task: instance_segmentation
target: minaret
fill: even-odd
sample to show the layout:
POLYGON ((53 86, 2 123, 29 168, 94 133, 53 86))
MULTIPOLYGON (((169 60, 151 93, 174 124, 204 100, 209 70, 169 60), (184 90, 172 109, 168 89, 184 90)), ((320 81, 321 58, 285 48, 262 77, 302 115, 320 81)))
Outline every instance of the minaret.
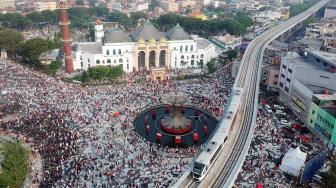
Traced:
POLYGON ((104 33, 103 22, 101 20, 97 19, 95 23, 95 42, 101 42, 103 37, 104 37, 104 33))
POLYGON ((65 68, 67 73, 73 73, 74 70, 72 57, 71 52, 71 46, 72 40, 68 25, 70 24, 70 20, 69 22, 68 17, 67 11, 68 7, 66 4, 66 0, 60 0, 59 4, 60 14, 59 24, 61 28, 62 32, 62 37, 61 41, 63 42, 64 46, 65 64, 65 68))

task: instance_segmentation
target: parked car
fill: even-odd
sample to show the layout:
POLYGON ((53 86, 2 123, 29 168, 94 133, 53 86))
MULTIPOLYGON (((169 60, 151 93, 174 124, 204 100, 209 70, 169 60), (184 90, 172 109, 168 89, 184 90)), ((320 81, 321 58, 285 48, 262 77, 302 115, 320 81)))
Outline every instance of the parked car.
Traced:
POLYGON ((286 119, 282 118, 284 119, 280 119, 280 125, 283 127, 291 127, 291 122, 290 122, 286 119))
POLYGON ((268 113, 272 113, 273 112, 271 108, 267 103, 265 106, 265 108, 268 113))

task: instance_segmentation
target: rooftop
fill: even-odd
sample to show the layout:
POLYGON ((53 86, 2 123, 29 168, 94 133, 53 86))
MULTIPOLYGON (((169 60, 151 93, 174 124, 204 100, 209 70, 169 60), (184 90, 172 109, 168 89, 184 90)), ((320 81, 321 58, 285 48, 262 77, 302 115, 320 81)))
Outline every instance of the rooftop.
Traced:
POLYGON ((117 28, 113 28, 108 30, 107 30, 104 35, 104 39, 105 43, 117 43, 128 42, 132 42, 132 41, 128 34, 122 31, 121 29, 117 28))
POLYGON ((188 33, 184 31, 182 27, 177 23, 177 25, 172 28, 168 31, 166 33, 166 37, 170 40, 190 40, 192 39, 188 33))
POLYGON ((83 51, 93 54, 101 54, 102 52, 102 45, 101 43, 91 42, 82 42, 84 43, 79 43, 75 44, 75 51, 83 51))
POLYGON ((324 61, 325 61, 334 66, 336 66, 336 54, 334 53, 319 51, 308 49, 307 48, 307 53, 319 58, 323 60, 324 61))
POLYGON ((165 35, 159 31, 148 21, 145 22, 145 23, 140 26, 134 31, 131 34, 131 38, 132 36, 133 41, 139 41, 137 40, 142 39, 146 41, 147 41, 151 39, 159 40, 165 35))

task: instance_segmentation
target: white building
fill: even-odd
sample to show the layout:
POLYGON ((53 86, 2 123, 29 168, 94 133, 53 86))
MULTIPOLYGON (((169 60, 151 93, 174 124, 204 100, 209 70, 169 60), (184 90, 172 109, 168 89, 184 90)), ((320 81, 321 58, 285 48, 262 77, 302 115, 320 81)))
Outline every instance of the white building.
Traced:
POLYGON ((0 9, 10 8, 15 9, 15 0, 0 0, 0 9))
POLYGON ((182 29, 178 24, 165 33, 159 31, 148 21, 143 24, 130 34, 128 34, 118 28, 109 29, 104 31, 103 24, 97 19, 95 27, 95 42, 82 42, 74 44, 74 70, 87 70, 88 68, 100 65, 113 66, 122 65, 125 72, 131 72, 135 70, 150 69, 150 70, 172 68, 185 68, 189 67, 194 68, 204 65, 212 58, 217 56, 215 48, 208 40, 195 36, 191 36, 182 29))

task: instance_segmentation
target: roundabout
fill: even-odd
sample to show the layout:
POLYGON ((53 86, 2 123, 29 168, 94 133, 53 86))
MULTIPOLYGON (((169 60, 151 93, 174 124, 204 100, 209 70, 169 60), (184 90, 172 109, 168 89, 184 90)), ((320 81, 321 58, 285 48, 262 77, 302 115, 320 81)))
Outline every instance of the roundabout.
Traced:
POLYGON ((154 106, 145 110, 136 117, 134 124, 136 132, 150 142, 172 147, 188 147, 196 145, 197 146, 205 143, 215 129, 218 122, 209 112, 186 104, 189 99, 184 95, 180 93, 170 93, 162 96, 163 105, 154 106))

